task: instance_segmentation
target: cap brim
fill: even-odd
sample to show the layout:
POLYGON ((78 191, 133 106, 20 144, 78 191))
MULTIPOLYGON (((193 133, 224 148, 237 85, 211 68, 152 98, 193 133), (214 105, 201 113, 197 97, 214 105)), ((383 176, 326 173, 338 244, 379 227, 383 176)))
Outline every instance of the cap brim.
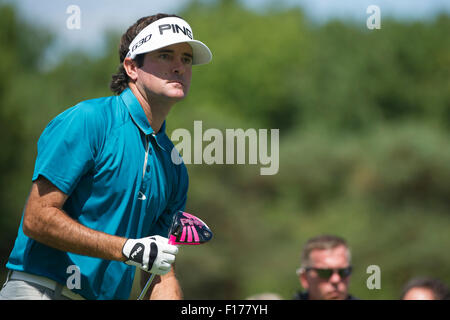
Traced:
POLYGON ((212 53, 206 45, 200 41, 193 39, 192 30, 188 23, 182 19, 177 17, 167 17, 158 20, 150 24, 140 31, 130 44, 127 56, 133 59, 138 55, 141 54, 154 51, 171 45, 185 42, 191 45, 193 56, 192 65, 206 64, 212 60, 212 53))
POLYGON ((210 50, 205 44, 200 41, 196 40, 193 40, 189 41, 185 41, 191 45, 193 52, 193 65, 198 65, 205 64, 209 63, 212 59, 212 54, 210 50))

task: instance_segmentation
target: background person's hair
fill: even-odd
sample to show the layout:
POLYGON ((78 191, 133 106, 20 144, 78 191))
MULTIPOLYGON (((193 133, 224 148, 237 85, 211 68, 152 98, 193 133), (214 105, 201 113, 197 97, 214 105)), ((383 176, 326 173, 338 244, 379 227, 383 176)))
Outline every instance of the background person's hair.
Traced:
POLYGON ((440 280, 438 279, 426 277, 416 277, 407 282, 402 291, 401 299, 403 299, 408 291, 414 288, 424 288, 430 290, 433 294, 435 300, 450 300, 450 290, 448 286, 440 280))
MULTIPOLYGON (((126 32, 122 35, 119 46, 119 58, 120 64, 117 73, 112 75, 112 79, 110 83, 110 88, 112 92, 119 95, 128 87, 128 83, 130 79, 125 70, 123 66, 123 62, 129 50, 129 46, 134 39, 145 27, 154 22, 160 19, 167 17, 180 17, 176 15, 159 13, 159 14, 154 15, 141 18, 128 28, 126 32)), ((136 56, 134 60, 138 67, 142 67, 145 54, 141 54, 136 56)))
POLYGON ((347 250, 348 254, 348 260, 350 264, 351 258, 351 253, 346 241, 346 240, 338 236, 332 235, 319 235, 321 236, 314 237, 308 240, 304 246, 301 256, 301 268, 311 267, 310 254, 313 250, 326 250, 333 249, 340 246, 344 246, 347 250))

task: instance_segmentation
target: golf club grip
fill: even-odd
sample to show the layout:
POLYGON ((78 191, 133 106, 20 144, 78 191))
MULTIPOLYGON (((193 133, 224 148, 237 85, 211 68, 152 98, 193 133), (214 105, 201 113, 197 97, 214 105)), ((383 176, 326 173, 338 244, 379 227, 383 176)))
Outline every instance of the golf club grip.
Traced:
POLYGON ((138 298, 138 300, 142 300, 146 294, 151 284, 152 283, 155 276, 156 275, 152 273, 147 281, 147 282, 141 293, 138 298))
MULTIPOLYGON (((146 283, 145 286, 142 291, 137 300, 142 300, 146 294, 151 284, 152 283, 155 276, 156 275, 152 273, 146 283)), ((173 242, 171 238, 170 238, 168 242, 170 245, 173 242)), ((170 235, 170 232, 169 233, 170 235)))

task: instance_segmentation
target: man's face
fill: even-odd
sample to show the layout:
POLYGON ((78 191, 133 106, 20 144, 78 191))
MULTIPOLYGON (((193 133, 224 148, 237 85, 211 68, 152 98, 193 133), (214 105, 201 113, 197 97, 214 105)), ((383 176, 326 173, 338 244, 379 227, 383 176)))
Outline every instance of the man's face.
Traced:
POLYGON ((136 85, 142 94, 146 96, 151 101, 171 100, 175 102, 186 97, 190 87, 192 72, 192 49, 190 45, 186 43, 181 43, 168 46, 146 54, 144 60, 142 67, 137 70, 137 76, 136 85))
MULTIPOLYGON (((315 300, 346 299, 348 295, 348 288, 350 276, 342 278, 337 272, 333 272, 331 276, 328 279, 320 277, 316 270, 304 271, 300 276, 300 281, 302 285, 309 292, 309 299, 315 300)), ((310 267, 324 269, 339 269, 349 267, 348 249, 343 246, 339 246, 335 248, 327 250, 312 250, 310 254, 310 259, 311 263, 310 267)))

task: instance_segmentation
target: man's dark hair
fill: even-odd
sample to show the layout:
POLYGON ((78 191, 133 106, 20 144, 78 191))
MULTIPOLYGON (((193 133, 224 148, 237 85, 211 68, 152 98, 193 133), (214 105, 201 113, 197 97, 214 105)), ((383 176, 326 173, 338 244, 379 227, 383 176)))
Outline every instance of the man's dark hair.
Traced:
MULTIPOLYGON (((150 24, 160 19, 167 17, 180 17, 176 15, 159 13, 159 14, 154 15, 141 18, 128 28, 126 32, 122 35, 119 46, 119 56, 120 64, 117 73, 112 75, 112 79, 110 83, 110 87, 111 91, 117 94, 121 94, 128 86, 128 83, 130 79, 125 70, 123 66, 123 63, 129 50, 129 46, 136 36, 146 27, 150 24)), ((135 57, 134 61, 136 61, 138 67, 142 67, 145 54, 140 54, 135 57)))
POLYGON ((450 290, 447 285, 438 279, 425 277, 412 278, 404 287, 401 296, 402 300, 408 291, 414 288, 424 288, 430 290, 433 294, 435 300, 450 300, 450 290))

